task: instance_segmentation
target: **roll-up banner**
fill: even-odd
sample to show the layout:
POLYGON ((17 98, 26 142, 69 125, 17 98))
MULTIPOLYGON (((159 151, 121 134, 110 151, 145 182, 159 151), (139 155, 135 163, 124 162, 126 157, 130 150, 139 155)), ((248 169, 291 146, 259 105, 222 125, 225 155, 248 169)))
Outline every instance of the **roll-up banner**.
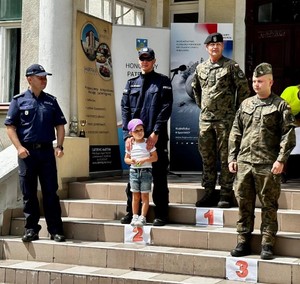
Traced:
POLYGON ((191 85, 191 83, 196 66, 200 63, 208 59, 208 54, 205 47, 204 42, 209 33, 218 32, 223 33, 225 47, 223 53, 227 58, 232 58, 233 42, 233 24, 206 24, 184 23, 173 23, 171 26, 171 42, 170 46, 171 52, 171 66, 170 70, 171 74, 174 99, 173 109, 171 118, 170 137, 170 170, 176 172, 195 172, 202 171, 202 164, 201 157, 198 151, 199 117, 200 111, 194 100, 191 85))
POLYGON ((76 75, 76 81, 78 113, 78 120, 81 134, 89 138, 90 148, 90 172, 95 172, 117 170, 121 170, 120 155, 118 140, 113 78, 111 40, 112 36, 112 24, 87 14, 77 11, 76 75))
POLYGON ((162 73, 168 76, 169 75, 170 57, 170 30, 163 28, 152 28, 132 26, 113 25, 112 42, 112 57, 114 69, 114 80, 115 100, 120 150, 121 154, 122 168, 127 170, 128 166, 123 162, 124 154, 125 154, 124 143, 122 135, 121 105, 121 100, 124 88, 128 79, 139 75, 140 71, 138 60, 138 50, 144 47, 151 47, 155 52, 156 59, 155 70, 157 72, 162 73))

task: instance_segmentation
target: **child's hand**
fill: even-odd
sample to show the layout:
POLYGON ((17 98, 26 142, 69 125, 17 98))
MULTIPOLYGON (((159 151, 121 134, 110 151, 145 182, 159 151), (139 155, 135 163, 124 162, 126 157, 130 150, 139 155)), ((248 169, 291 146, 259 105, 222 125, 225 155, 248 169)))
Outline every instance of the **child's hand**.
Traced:
POLYGON ((139 160, 136 160, 136 166, 140 166, 144 164, 145 160, 143 159, 139 160))

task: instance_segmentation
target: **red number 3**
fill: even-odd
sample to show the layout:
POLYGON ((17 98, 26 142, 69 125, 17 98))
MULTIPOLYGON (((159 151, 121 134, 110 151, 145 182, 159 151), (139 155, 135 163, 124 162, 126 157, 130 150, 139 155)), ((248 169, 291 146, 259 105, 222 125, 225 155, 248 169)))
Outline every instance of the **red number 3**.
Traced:
POLYGON ((239 271, 236 271, 236 273, 240 278, 244 278, 247 277, 248 273, 249 273, 248 270, 248 263, 244 261, 237 261, 236 264, 239 267, 239 271))
POLYGON ((143 241, 143 228, 141 227, 134 227, 133 229, 133 233, 135 233, 132 240, 134 242, 139 242, 143 241))

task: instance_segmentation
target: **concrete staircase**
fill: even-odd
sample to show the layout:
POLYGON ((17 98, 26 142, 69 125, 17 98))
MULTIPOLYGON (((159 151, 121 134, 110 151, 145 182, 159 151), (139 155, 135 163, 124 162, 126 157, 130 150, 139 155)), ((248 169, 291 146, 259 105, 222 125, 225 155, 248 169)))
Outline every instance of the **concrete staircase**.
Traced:
MULTIPOLYGON (((125 189, 128 177, 113 177, 83 182, 69 183, 68 198, 61 201, 65 233, 68 242, 59 243, 49 240, 44 219, 40 223, 43 227, 40 233, 40 240, 30 243, 23 243, 20 238, 24 231, 24 220, 20 208, 6 214, 8 235, 1 238, 0 283, 86 283, 124 284, 151 283, 237 283, 226 280, 226 259, 230 256, 229 251, 236 246, 237 238, 235 225, 237 218, 237 208, 224 209, 224 227, 206 226, 195 226, 195 201, 201 198, 204 192, 200 185, 200 175, 184 175, 180 177, 171 175, 169 179, 170 199, 170 223, 165 227, 151 227, 151 245, 124 243, 124 225, 120 224, 119 219, 126 214, 125 189)), ((259 202, 257 202, 256 226, 252 243, 253 254, 249 258, 258 260, 258 283, 300 283, 300 181, 290 181, 282 186, 282 193, 279 201, 280 209, 278 213, 279 229, 275 250, 276 258, 270 261, 260 260, 260 215, 259 202)), ((154 216, 152 206, 147 219, 150 227, 154 216)))

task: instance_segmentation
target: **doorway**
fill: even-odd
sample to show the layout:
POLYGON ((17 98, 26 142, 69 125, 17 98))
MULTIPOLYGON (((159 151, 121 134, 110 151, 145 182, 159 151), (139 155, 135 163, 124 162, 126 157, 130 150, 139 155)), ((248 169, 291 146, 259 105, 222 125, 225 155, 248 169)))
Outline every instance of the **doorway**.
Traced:
POLYGON ((276 94, 280 95, 284 88, 290 85, 300 84, 300 0, 247 0, 246 5, 246 16, 245 20, 246 26, 246 66, 245 70, 247 78, 251 81, 253 71, 256 65, 262 62, 267 62, 271 64, 273 68, 274 81, 273 90, 276 94))

